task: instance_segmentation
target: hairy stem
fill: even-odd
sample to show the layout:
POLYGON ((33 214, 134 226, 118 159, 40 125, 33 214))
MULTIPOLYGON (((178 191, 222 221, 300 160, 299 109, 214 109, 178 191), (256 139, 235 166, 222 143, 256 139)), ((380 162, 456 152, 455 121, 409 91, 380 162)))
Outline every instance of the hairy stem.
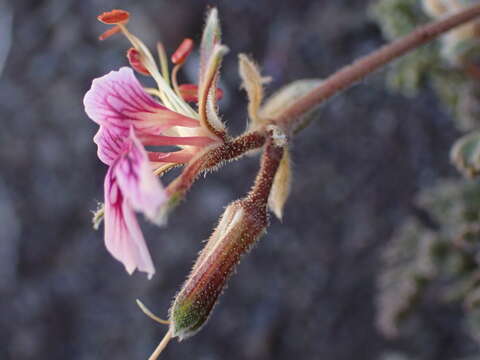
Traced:
POLYGON ((182 195, 188 190, 199 175, 204 172, 215 168, 227 161, 233 160, 243 155, 249 151, 262 147, 265 142, 266 136, 263 132, 251 132, 212 148, 201 154, 187 165, 180 176, 167 187, 167 193, 172 194, 182 195))
MULTIPOLYGON (((382 47, 370 54, 339 70, 323 81, 320 85, 285 109, 277 118, 269 122, 282 128, 289 134, 293 133, 301 116, 366 76, 392 61, 424 44, 455 27, 470 21, 480 15, 480 5, 474 5, 458 13, 419 28, 408 35, 382 47)), ((254 132, 248 133, 205 152, 191 162, 174 182, 168 186, 167 191, 171 194, 176 194, 181 197, 189 189, 200 173, 216 168, 226 162, 240 157, 247 152, 263 146, 266 138, 267 128, 263 127, 254 132)))
POLYGON ((253 186, 244 201, 245 206, 250 206, 254 208, 262 208, 266 209, 274 178, 280 163, 284 151, 283 147, 276 146, 271 137, 269 137, 266 142, 265 147, 261 161, 261 165, 253 186))
POLYGON ((428 24, 417 29, 405 37, 398 39, 366 56, 341 69, 330 76, 320 85, 288 107, 282 114, 272 121, 287 130, 295 130, 297 120, 301 116, 346 88, 352 85, 366 76, 382 67, 393 60, 422 45, 457 26, 470 21, 480 15, 480 5, 474 5, 458 13, 435 22, 428 24))

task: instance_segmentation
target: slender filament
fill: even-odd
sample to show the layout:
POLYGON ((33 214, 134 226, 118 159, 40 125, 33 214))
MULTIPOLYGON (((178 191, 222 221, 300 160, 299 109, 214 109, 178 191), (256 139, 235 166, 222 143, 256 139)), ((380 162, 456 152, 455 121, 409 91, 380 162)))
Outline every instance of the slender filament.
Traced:
POLYGON ((138 306, 139 306, 143 313, 149 317, 153 320, 161 324, 168 325, 170 324, 170 321, 162 319, 149 310, 139 299, 136 299, 136 302, 138 306))

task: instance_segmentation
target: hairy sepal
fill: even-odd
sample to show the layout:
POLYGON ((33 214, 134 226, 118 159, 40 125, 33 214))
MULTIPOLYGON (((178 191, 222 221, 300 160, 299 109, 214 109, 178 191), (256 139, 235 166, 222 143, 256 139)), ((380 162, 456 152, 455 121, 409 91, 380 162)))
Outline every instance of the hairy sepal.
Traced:
POLYGON ((199 83, 203 83, 202 82, 205 76, 207 70, 207 66, 213 53, 215 45, 220 44, 221 38, 221 30, 219 21, 218 16, 218 12, 216 8, 211 8, 207 14, 206 21, 204 29, 200 46, 200 75, 199 83))
POLYGON ((287 200, 290 193, 292 177, 291 162, 290 154, 288 149, 284 149, 283 155, 276 173, 274 178, 272 187, 268 201, 269 207, 279 220, 282 220, 284 206, 287 200))
MULTIPOLYGON (((259 113, 261 117, 267 120, 270 119, 274 119, 280 116, 283 112, 300 98, 310 92, 321 84, 323 80, 317 79, 304 79, 295 81, 281 88, 266 100, 259 113)), ((297 132, 304 128, 316 115, 318 108, 314 108, 303 115, 298 123, 299 124, 294 131, 297 132)))
POLYGON ((199 100, 198 104, 200 117, 200 122, 203 127, 213 135, 221 139, 224 139, 226 135, 226 129, 218 114, 216 98, 217 88, 217 83, 219 75, 219 71, 223 57, 229 50, 225 45, 215 44, 211 55, 207 64, 205 73, 201 80, 199 88, 199 100))
POLYGON ((270 80, 267 78, 263 79, 259 69, 255 62, 246 55, 244 54, 239 54, 239 73, 242 80, 242 88, 246 91, 249 101, 248 108, 248 112, 250 120, 250 130, 263 123, 259 113, 260 107, 264 97, 263 82, 270 80))

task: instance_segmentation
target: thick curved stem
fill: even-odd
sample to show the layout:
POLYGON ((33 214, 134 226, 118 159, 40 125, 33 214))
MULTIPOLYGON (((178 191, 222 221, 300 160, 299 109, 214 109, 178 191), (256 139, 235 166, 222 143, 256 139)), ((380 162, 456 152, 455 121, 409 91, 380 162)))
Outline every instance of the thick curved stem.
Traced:
POLYGON ((266 139, 266 135, 262 132, 251 132, 217 146, 213 146, 211 149, 207 148, 205 152, 200 154, 187 165, 179 177, 175 180, 167 187, 167 191, 170 195, 174 194, 178 196, 183 196, 200 174, 206 171, 214 169, 221 165, 225 162, 230 161, 242 156, 249 151, 262 147, 266 139))
POLYGON ((480 5, 474 5, 458 13, 440 20, 421 27, 404 37, 396 40, 391 43, 386 45, 370 54, 339 70, 329 77, 320 85, 309 93, 302 97, 289 107, 277 118, 271 121, 287 130, 295 129, 297 120, 302 115, 363 78, 373 72, 395 59, 424 44, 457 26, 470 21, 480 15, 480 5))

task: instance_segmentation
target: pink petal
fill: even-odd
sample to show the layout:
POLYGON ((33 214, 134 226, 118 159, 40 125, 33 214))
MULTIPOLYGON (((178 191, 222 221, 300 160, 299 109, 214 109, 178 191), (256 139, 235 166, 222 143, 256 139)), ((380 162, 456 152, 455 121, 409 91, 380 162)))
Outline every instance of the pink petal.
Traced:
POLYGON ((126 271, 130 274, 136 269, 147 273, 150 279, 155 272, 152 260, 139 226, 136 220, 133 210, 128 201, 124 196, 118 184, 115 174, 115 170, 112 166, 108 171, 105 180, 105 243, 108 250, 114 258, 122 262, 126 269, 126 271))
POLYGON ((84 98, 84 104, 87 115, 98 124, 125 131, 129 130, 130 126, 134 126, 136 132, 140 132, 159 135, 173 126, 198 127, 200 123, 196 120, 179 114, 168 109, 156 101, 145 91, 140 83, 136 78, 132 69, 127 67, 123 67, 118 71, 113 71, 102 77, 93 80, 91 89, 86 94, 84 98))
POLYGON ((150 219, 158 223, 163 222, 160 216, 162 206, 168 198, 159 181, 152 172, 148 156, 142 145, 136 137, 132 128, 125 144, 125 150, 118 159, 112 166, 114 172, 121 190, 124 195, 128 200, 134 210, 142 212, 150 219))
POLYGON ((98 145, 97 154, 100 160, 106 164, 110 165, 114 163, 125 149, 125 135, 108 128, 104 126, 100 126, 99 130, 94 137, 94 142, 98 145))

